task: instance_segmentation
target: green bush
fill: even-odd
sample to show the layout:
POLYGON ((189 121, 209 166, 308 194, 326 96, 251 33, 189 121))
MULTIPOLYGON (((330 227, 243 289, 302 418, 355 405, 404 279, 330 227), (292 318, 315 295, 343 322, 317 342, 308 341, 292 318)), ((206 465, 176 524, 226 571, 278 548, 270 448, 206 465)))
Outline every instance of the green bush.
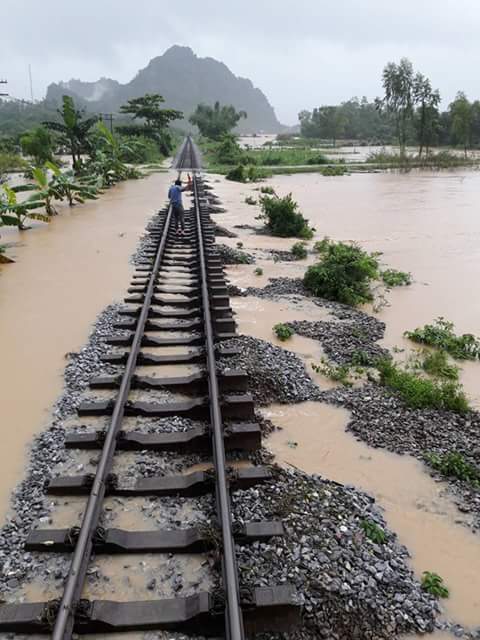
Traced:
POLYGON ((226 179, 232 181, 241 182, 243 183, 247 181, 248 177, 244 165, 239 165, 229 171, 226 175, 226 179))
POLYGON ((322 254, 326 253, 331 242, 330 237, 326 236, 320 241, 316 241, 314 244, 313 249, 314 253, 322 254))
POLYGON ((335 165, 337 166, 329 166, 322 168, 321 173, 322 175, 327 177, 334 176, 342 176, 346 174, 348 170, 345 166, 339 165, 335 165))
POLYGON ((383 281, 387 287, 392 287, 410 285, 412 281, 412 278, 410 273, 399 271, 391 268, 385 270, 381 272, 381 276, 383 281))
POLYGON ((438 351, 429 351, 425 350, 420 354, 419 363, 423 370, 430 375, 440 378, 445 378, 453 380, 458 380, 459 374, 459 368, 448 361, 448 356, 446 352, 442 350, 438 351))
POLYGON ((424 571, 422 579, 422 588, 426 591, 432 595, 436 597, 447 598, 449 597, 449 590, 444 584, 443 578, 442 578, 437 574, 432 572, 424 571))
POLYGON ((255 275, 260 276, 264 275, 263 274, 263 269, 260 267, 256 267, 256 269, 254 271, 255 275))
POLYGON ((370 284, 378 275, 378 262, 375 256, 369 254, 356 245, 342 243, 328 242, 324 247, 320 261, 316 264, 308 268, 304 278, 304 284, 307 289, 317 296, 351 305, 356 305, 373 300, 370 284))
POLYGON ((449 410, 459 413, 465 413, 470 409, 461 385, 455 381, 445 381, 441 382, 421 377, 417 374, 400 369, 391 359, 385 359, 378 362, 376 366, 380 374, 380 383, 397 392, 404 402, 409 406, 415 408, 432 408, 442 410, 449 410))
POLYGON ((257 218, 264 221, 265 225, 272 235, 280 237, 298 237, 306 239, 313 237, 313 230, 301 213, 297 211, 298 205, 292 198, 291 193, 282 198, 275 195, 271 196, 265 195, 261 199, 262 214, 257 218))
POLYGON ((442 317, 438 317, 432 325, 426 325, 422 328, 417 328, 413 331, 407 331, 403 334, 408 338, 415 342, 439 348, 444 350, 457 359, 470 360, 480 359, 480 340, 472 334, 463 334, 458 336, 453 332, 454 324, 446 320, 442 317))
POLYGON ((262 194, 271 195, 275 195, 275 190, 270 186, 263 186, 259 189, 262 194))
POLYGON ((383 544, 386 540, 386 535, 384 530, 378 525, 374 521, 365 519, 361 522, 361 526, 366 536, 376 544, 383 544))
POLYGON ((119 136, 119 141, 120 151, 119 158, 121 162, 133 164, 139 164, 154 163, 160 161, 163 157, 160 151, 158 144, 153 140, 144 136, 119 136))
POLYGON ((285 341, 292 337, 294 333, 293 329, 289 326, 283 323, 278 323, 272 328, 275 334, 281 341, 285 341))
POLYGON ((257 201, 251 196, 247 196, 245 199, 245 203, 249 205, 256 205, 257 203, 257 201))
POLYGON ((425 459, 432 467, 440 472, 445 476, 452 477, 468 482, 474 486, 480 487, 480 470, 466 460, 462 454, 456 451, 443 454, 426 454, 425 459))
POLYGON ((318 365, 312 362, 312 368, 315 372, 328 378, 334 382, 338 382, 346 386, 352 386, 352 383, 349 377, 350 375, 350 366, 346 364, 339 365, 331 364, 327 359, 322 359, 322 364, 318 365))
POLYGON ((307 248, 305 242, 296 242, 291 248, 291 252, 297 260, 305 259, 307 257, 308 253, 307 248))
POLYGON ((28 168, 28 164, 21 156, 14 153, 0 153, 0 176, 5 173, 16 171, 26 170, 28 168))

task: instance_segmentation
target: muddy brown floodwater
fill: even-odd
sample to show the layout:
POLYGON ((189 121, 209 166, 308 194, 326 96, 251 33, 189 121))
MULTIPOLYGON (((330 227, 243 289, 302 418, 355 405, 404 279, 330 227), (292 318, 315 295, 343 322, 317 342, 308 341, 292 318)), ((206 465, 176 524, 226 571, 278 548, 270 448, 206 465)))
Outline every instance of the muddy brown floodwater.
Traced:
POLYGON ((3 516, 8 505, 9 493, 20 477, 24 466, 26 447, 33 435, 48 424, 51 406, 58 396, 63 384, 62 375, 66 363, 65 354, 78 349, 84 344, 98 313, 111 302, 121 300, 126 291, 133 268, 129 263, 129 257, 135 251, 139 237, 144 231, 147 220, 165 203, 169 173, 158 173, 137 181, 131 181, 115 186, 95 201, 70 209, 63 207, 49 225, 39 225, 26 232, 2 232, 2 242, 15 244, 8 252, 17 263, 0 267, 0 387, 3 429, 0 462, 2 473, 0 487, 0 510, 3 516))
MULTIPOLYGON (((480 277, 480 218, 477 214, 477 204, 480 193, 480 174, 475 172, 413 172, 409 174, 375 174, 330 178, 314 175, 276 176, 268 181, 281 196, 290 192, 317 230, 316 239, 327 235, 337 240, 354 240, 370 251, 382 251, 384 264, 413 273, 414 285, 387 293, 389 304, 376 315, 386 323, 385 345, 411 349, 413 345, 403 338, 403 332, 443 316, 453 321, 457 331, 480 334, 480 298, 472 294, 480 277)), ((282 462, 364 490, 375 497, 390 527, 412 554, 412 566, 418 576, 425 570, 438 572, 450 588, 452 596, 441 603, 446 616, 467 627, 477 627, 480 621, 480 578, 476 569, 480 555, 480 538, 462 525, 467 521, 446 494, 446 484, 433 481, 416 459, 367 447, 345 431, 349 416, 347 411, 320 403, 309 402, 298 405, 272 405, 264 411, 283 430, 274 433, 267 444, 282 462)), ((311 363, 320 360, 322 350, 316 341, 295 335, 287 344, 278 342, 272 332, 273 324, 294 319, 320 319, 325 312, 308 303, 275 302, 256 298, 236 298, 233 302, 241 332, 265 339, 296 352, 321 388, 326 388, 327 380, 311 371, 311 363)), ((259 196, 254 185, 241 186, 222 181, 214 186, 228 212, 216 217, 217 222, 231 228, 237 224, 258 225, 259 208, 243 203, 247 195, 259 196)), ((229 278, 239 286, 264 286, 270 277, 301 275, 309 261, 280 264, 261 258, 259 262, 264 272, 260 278, 254 275, 255 265, 229 267, 229 278)), ((289 249, 294 241, 255 235, 246 230, 235 229, 246 250, 271 248, 289 249)), ((474 405, 480 406, 480 364, 462 363, 462 381, 474 405)), ((234 247, 238 240, 222 238, 222 242, 234 247)), ((447 634, 435 633, 432 638, 452 637, 447 634)))

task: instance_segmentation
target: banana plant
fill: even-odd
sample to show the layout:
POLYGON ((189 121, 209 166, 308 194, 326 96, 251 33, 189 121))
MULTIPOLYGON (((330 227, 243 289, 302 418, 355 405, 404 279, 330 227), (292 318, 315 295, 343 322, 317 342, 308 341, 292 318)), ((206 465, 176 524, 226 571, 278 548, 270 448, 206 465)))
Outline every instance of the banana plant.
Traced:
POLYGON ((53 162, 47 161, 44 166, 51 171, 53 176, 50 182, 62 199, 66 198, 70 207, 77 203, 83 203, 88 199, 97 199, 97 194, 98 190, 94 182, 90 180, 75 179, 73 170, 62 172, 60 168, 53 162))
POLYGON ((49 177, 47 169, 39 167, 34 167, 31 171, 35 184, 25 186, 24 190, 37 190, 37 195, 44 200, 46 213, 50 216, 55 215, 58 213, 53 203, 54 200, 63 200, 63 196, 60 190, 57 186, 49 177))
POLYGON ((121 159, 122 155, 127 152, 133 152, 128 143, 114 135, 105 125, 103 122, 98 122, 96 126, 98 145, 92 157, 90 168, 96 173, 102 176, 105 185, 110 186, 122 180, 139 177, 138 172, 124 163, 121 159))
POLYGON ((49 216, 34 211, 34 210, 45 206, 45 201, 38 192, 19 202, 16 194, 26 190, 20 186, 18 187, 10 187, 7 185, 3 185, 4 197, 0 199, 0 220, 2 225, 17 226, 19 230, 26 230, 25 221, 27 219, 38 220, 44 222, 49 222, 49 216))

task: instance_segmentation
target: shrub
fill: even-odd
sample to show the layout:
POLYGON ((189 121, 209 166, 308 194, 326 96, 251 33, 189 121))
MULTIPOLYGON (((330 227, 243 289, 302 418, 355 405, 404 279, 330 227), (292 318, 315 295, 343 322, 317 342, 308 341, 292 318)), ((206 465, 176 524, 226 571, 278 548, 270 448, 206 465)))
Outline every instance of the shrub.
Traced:
POLYGON ((289 326, 283 323, 278 323, 272 328, 275 334, 281 341, 285 341, 292 337, 294 333, 293 329, 289 326))
POLYGON ((315 253, 322 254, 326 253, 331 242, 328 236, 326 236, 320 241, 316 241, 313 246, 313 250, 315 253))
POLYGON ((378 262, 375 256, 369 254, 356 245, 351 245, 340 242, 329 242, 325 246, 320 262, 308 268, 304 278, 304 284, 307 289, 317 296, 351 305, 355 305, 370 301, 374 298, 370 288, 370 282, 378 276, 378 262))
POLYGON ((247 196, 245 199, 245 203, 249 205, 255 205, 257 204, 257 200, 256 200, 251 196, 247 196))
POLYGON ((380 383, 397 392, 404 402, 409 406, 415 408, 432 408, 442 410, 449 410, 459 413, 465 413, 470 409, 461 385, 455 381, 447 381, 439 382, 434 380, 423 378, 416 374, 400 369, 391 359, 385 359, 377 362, 377 368, 380 374, 380 383))
POLYGON ((426 325, 422 328, 417 328, 413 331, 407 331, 403 334, 412 341, 443 349, 455 358, 462 360, 471 360, 480 359, 480 340, 471 334, 463 334, 458 336, 453 332, 454 324, 445 320, 443 317, 438 317, 432 325, 426 325))
POLYGON ((466 460, 462 454, 456 451, 443 454, 426 454, 425 459, 432 467, 440 472, 445 476, 450 477, 454 477, 460 480, 468 482, 475 486, 480 487, 480 470, 466 460))
POLYGON ((270 195, 275 195, 275 191, 274 191, 273 187, 269 186, 263 186, 260 188, 260 192, 263 194, 270 195))
POLYGON ((458 380, 459 374, 459 367, 449 363, 447 354, 444 350, 430 352, 430 351, 425 350, 420 353, 419 364, 423 370, 430 375, 440 378, 445 378, 453 380, 458 380))
POLYGON ((305 242, 298 242, 293 245, 291 249, 291 253, 294 255, 297 260, 305 259, 306 258, 308 254, 307 249, 305 242))
POLYGON ((307 164, 312 165, 320 165, 329 163, 330 161, 327 157, 322 154, 317 154, 312 156, 307 160, 307 164))
POLYGON ((277 195, 271 196, 262 196, 261 201, 262 213, 259 217, 268 229, 274 236, 285 237, 300 237, 306 239, 313 237, 313 230, 301 213, 297 211, 298 205, 292 198, 292 194, 289 194, 281 199, 277 195))
POLYGON ((386 535, 384 530, 372 520, 364 520, 361 522, 361 526, 366 536, 376 544, 383 544, 386 540, 386 535))
POLYGON ((346 174, 348 169, 344 166, 340 165, 335 165, 337 166, 329 166, 322 168, 321 173, 322 175, 327 177, 332 176, 342 176, 346 174))
POLYGON ((333 364, 322 358, 322 365, 317 365, 312 362, 312 369, 317 373, 323 375, 333 381, 338 382, 346 386, 352 386, 352 383, 349 378, 350 368, 348 364, 338 365, 333 364))
POLYGON ((226 175, 226 179, 231 181, 242 182, 247 182, 247 176, 244 165, 239 165, 229 171, 226 175))
POLYGON ((263 269, 261 267, 257 267, 254 271, 255 275, 260 276, 264 275, 263 274, 263 269))
POLYGON ((40 165, 44 163, 48 160, 52 160, 53 151, 51 134, 49 130, 42 126, 39 126, 34 129, 25 133, 20 139, 20 143, 22 148, 23 153, 33 158, 36 165, 40 165))
POLYGON ((392 287, 410 285, 412 281, 411 274, 409 273, 396 270, 391 268, 385 270, 381 272, 381 276, 383 281, 387 287, 392 287))
POLYGON ((449 590, 444 584, 443 578, 442 578, 437 574, 432 572, 424 571, 422 579, 422 588, 426 591, 432 595, 436 597, 447 598, 449 597, 449 590))

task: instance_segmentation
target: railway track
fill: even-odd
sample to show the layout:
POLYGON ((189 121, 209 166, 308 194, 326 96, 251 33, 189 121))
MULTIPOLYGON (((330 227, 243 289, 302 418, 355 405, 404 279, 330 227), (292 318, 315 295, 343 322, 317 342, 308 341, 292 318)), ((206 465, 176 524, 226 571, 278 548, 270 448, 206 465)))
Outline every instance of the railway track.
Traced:
POLYGON ((84 401, 78 408, 78 416, 108 416, 107 429, 78 429, 66 434, 66 448, 100 451, 94 475, 54 477, 46 487, 49 495, 86 496, 87 500, 80 527, 61 529, 34 529, 27 540, 26 550, 41 553, 71 553, 70 567, 61 599, 45 602, 0 604, 0 632, 50 634, 56 640, 66 640, 77 634, 154 630, 176 630, 203 636, 219 636, 239 640, 263 631, 284 631, 296 623, 298 613, 289 584, 264 588, 240 588, 234 545, 264 540, 283 533, 282 522, 250 522, 239 528, 233 520, 229 493, 270 479, 268 468, 249 466, 232 469, 227 466, 226 451, 252 452, 261 447, 261 427, 255 423, 253 400, 246 392, 247 377, 243 371, 218 368, 217 357, 227 358, 235 352, 221 347, 223 339, 235 336, 235 324, 229 302, 221 259, 215 254, 213 226, 209 214, 209 189, 200 176, 200 154, 189 136, 184 142, 175 161, 176 170, 193 172, 192 208, 185 215, 186 236, 175 235, 171 207, 159 213, 149 230, 153 246, 144 264, 138 266, 121 315, 126 319, 115 325, 122 332, 107 339, 117 350, 104 357, 106 363, 122 366, 122 374, 96 377, 89 382, 92 389, 114 389, 115 400, 84 401), (95 554, 185 554, 210 552, 214 548, 220 551, 221 566, 217 589, 185 597, 121 602, 106 600, 87 600, 82 597, 89 567, 95 554), (214 539, 201 526, 166 530, 133 531, 101 527, 105 496, 196 496, 214 493, 218 528, 214 539), (182 475, 138 478, 133 486, 125 485, 112 472, 114 461, 124 451, 147 451, 189 453, 208 452, 213 468, 182 475), (202 421, 190 430, 178 432, 128 430, 123 427, 126 416, 142 416, 153 420, 176 415, 202 421), (137 374, 137 367, 199 363, 200 367, 194 374, 161 378, 137 374), (180 391, 188 396, 188 400, 169 402, 132 401, 128 398, 134 389, 180 391), (189 346, 187 353, 171 354, 166 347, 189 346))

